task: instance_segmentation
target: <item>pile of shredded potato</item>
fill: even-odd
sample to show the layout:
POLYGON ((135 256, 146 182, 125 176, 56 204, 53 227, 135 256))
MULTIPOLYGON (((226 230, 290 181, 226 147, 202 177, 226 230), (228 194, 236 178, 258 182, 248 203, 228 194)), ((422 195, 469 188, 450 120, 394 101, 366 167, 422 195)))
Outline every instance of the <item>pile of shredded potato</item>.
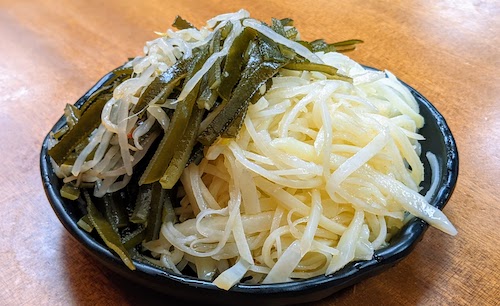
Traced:
POLYGON ((318 54, 321 61, 335 67, 354 80, 353 84, 338 80, 327 80, 323 74, 315 72, 282 71, 273 81, 273 85, 258 102, 250 106, 242 128, 236 139, 221 139, 209 148, 203 161, 197 166, 193 164, 186 168, 181 179, 185 194, 179 208, 175 208, 162 227, 160 240, 149 243, 147 247, 160 255, 161 264, 178 272, 187 264, 191 265, 201 279, 212 280, 226 290, 246 276, 251 276, 250 283, 275 283, 333 273, 354 260, 371 259, 374 251, 386 245, 391 236, 402 227, 406 212, 422 217, 445 232, 456 234, 455 229, 441 212, 428 204, 418 192, 425 172, 419 157, 420 150, 418 129, 424 124, 414 97, 392 74, 369 71, 342 54, 336 53, 318 54))
MULTIPOLYGON (((334 273, 351 261, 371 259, 375 250, 382 248, 403 225, 407 212, 454 236, 457 232, 443 213, 431 205, 419 193, 419 186, 424 177, 419 141, 424 139, 417 131, 425 124, 412 93, 390 73, 367 70, 341 53, 313 53, 300 45, 277 34, 259 22, 249 18, 248 12, 243 11, 217 16, 200 29, 170 30, 145 46, 146 56, 135 59, 129 65, 133 67, 135 76, 119 85, 102 113, 102 125, 94 132, 88 147, 64 175, 66 182, 74 180, 97 182, 96 197, 123 188, 132 174, 132 167, 143 157, 157 134, 141 143, 140 139, 157 120, 166 131, 170 122, 163 108, 175 108, 176 101, 168 101, 163 105, 152 104, 147 110, 147 120, 139 126, 135 126, 137 118, 128 116, 132 105, 137 102, 138 95, 155 77, 181 58, 189 57, 193 49, 205 43, 215 28, 231 21, 233 28, 223 49, 214 58, 226 53, 234 37, 245 27, 251 27, 268 37, 292 49, 310 61, 330 65, 338 69, 339 73, 352 78, 352 83, 329 78, 319 72, 282 70, 272 80, 272 88, 260 88, 265 95, 249 108, 238 136, 233 139, 221 138, 205 151, 205 157, 198 165, 191 163, 181 176, 180 207, 169 207, 163 221, 160 238, 143 244, 154 256, 153 262, 180 273, 189 265, 201 279, 213 281, 220 288, 228 289, 243 279, 249 283, 276 283, 334 273), (133 147, 127 141, 127 134, 132 131, 133 147), (86 156, 94 150, 98 150, 90 161, 86 156)), ((178 99, 182 99, 210 67, 210 58, 196 77, 185 86, 178 99)))

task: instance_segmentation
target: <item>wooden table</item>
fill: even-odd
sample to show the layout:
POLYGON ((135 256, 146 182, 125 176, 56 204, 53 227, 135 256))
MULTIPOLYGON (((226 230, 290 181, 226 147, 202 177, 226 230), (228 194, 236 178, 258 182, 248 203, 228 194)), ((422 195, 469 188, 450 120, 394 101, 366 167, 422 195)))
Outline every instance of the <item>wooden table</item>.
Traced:
POLYGON ((128 283, 96 263, 59 223, 45 196, 39 175, 39 152, 42 140, 53 124, 61 116, 64 105, 75 101, 102 76, 131 57, 142 54, 144 42, 155 38, 153 31, 165 31, 178 13, 198 26, 217 14, 245 8, 256 18, 269 21, 271 17, 293 17, 304 39, 325 38, 328 42, 358 37, 366 42, 349 55, 361 63, 391 71, 426 96, 445 116, 457 140, 460 156, 460 176, 454 194, 444 211, 460 232, 453 237, 431 228, 411 255, 392 269, 319 302, 315 305, 498 305, 500 301, 500 243, 498 225, 500 218, 500 26, 500 3, 496 1, 446 1, 442 0, 404 1, 374 0, 340 1, 223 1, 188 0, 184 1, 138 1, 0 0, 0 154, 3 165, 0 174, 0 305, 126 305, 177 304, 171 299, 128 283))

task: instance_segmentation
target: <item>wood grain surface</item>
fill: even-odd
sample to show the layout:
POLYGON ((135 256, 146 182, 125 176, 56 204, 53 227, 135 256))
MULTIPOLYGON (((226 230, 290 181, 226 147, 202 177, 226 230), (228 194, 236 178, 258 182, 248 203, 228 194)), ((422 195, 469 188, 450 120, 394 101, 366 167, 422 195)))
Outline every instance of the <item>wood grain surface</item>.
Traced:
POLYGON ((500 2, 493 0, 428 0, 282 1, 254 0, 250 2, 190 0, 185 1, 51 0, 0 0, 0 155, 2 163, 0 174, 0 305, 179 305, 183 304, 125 281, 94 261, 66 231, 55 216, 44 194, 39 173, 39 152, 43 138, 62 113, 65 104, 74 102, 103 75, 131 57, 141 55, 144 43, 156 37, 153 31, 165 31, 178 13, 198 26, 218 14, 245 8, 257 19, 292 17, 304 39, 326 38, 327 42, 359 37, 365 41, 350 57, 366 65, 389 70, 426 96, 445 117, 457 141, 460 155, 460 175, 454 194, 444 211, 460 232, 455 238, 430 228, 412 254, 392 269, 314 304, 319 305, 500 305, 500 120, 500 2))

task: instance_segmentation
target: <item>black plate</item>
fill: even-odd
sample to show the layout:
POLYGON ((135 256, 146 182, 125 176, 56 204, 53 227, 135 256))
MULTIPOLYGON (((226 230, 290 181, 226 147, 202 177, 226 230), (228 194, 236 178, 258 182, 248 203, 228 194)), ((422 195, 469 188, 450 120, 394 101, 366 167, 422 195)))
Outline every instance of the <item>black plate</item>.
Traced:
MULTIPOLYGON (((228 291, 221 290, 211 283, 191 277, 168 273, 143 263, 135 262, 137 271, 130 271, 116 255, 109 250, 102 242, 78 227, 76 223, 83 216, 83 207, 61 197, 59 193, 61 182, 53 172, 47 153, 48 136, 43 143, 41 153, 41 175, 47 197, 54 211, 64 226, 78 242, 82 244, 98 261, 127 279, 165 294, 192 302, 211 303, 219 305, 283 305, 316 301, 392 267, 410 253, 421 239, 428 227, 427 223, 415 217, 405 225, 398 236, 392 239, 389 246, 375 252, 373 259, 351 263, 332 275, 315 277, 310 279, 278 284, 254 285, 237 285, 228 291)), ((404 83, 419 103, 421 115, 425 118, 425 125, 419 132, 427 139, 421 142, 423 152, 430 151, 436 155, 440 167, 439 188, 430 201, 432 205, 441 209, 445 206, 453 191, 458 177, 458 154, 455 141, 443 117, 432 104, 413 88, 404 83)), ((76 102, 77 106, 83 104, 112 74, 107 74, 82 97, 76 102)), ((428 175, 421 185, 423 194, 429 189, 430 179, 428 175)), ((56 131, 66 123, 62 116, 51 130, 56 131)), ((423 157, 425 172, 430 173, 428 161, 423 157)))

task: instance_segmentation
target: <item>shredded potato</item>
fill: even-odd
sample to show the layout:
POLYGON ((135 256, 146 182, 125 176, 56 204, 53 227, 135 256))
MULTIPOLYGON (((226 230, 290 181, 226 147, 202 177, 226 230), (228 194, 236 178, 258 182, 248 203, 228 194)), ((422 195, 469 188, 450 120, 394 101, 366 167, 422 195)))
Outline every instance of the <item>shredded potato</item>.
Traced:
POLYGON ((181 179, 186 194, 178 213, 179 223, 168 221, 163 224, 161 243, 162 254, 168 258, 172 247, 184 253, 184 259, 207 275, 197 275, 206 280, 208 275, 219 275, 213 282, 218 286, 227 290, 246 275, 252 276, 251 282, 275 283, 333 273, 353 260, 370 259, 374 251, 386 245, 391 236, 402 226, 406 210, 429 221, 437 219, 442 221, 441 229, 453 235, 456 231, 440 211, 431 207, 417 191, 425 173, 417 151, 421 137, 417 131, 424 123, 415 100, 404 86, 391 74, 382 78, 379 73, 366 70, 346 56, 336 53, 316 54, 323 62, 343 70, 356 81, 356 85, 337 80, 328 80, 318 73, 288 71, 284 70, 273 81, 273 87, 256 103, 250 106, 242 128, 236 139, 221 139, 209 148, 201 164, 187 167, 181 179), (219 270, 221 261, 228 261, 223 265, 227 270, 219 270))

